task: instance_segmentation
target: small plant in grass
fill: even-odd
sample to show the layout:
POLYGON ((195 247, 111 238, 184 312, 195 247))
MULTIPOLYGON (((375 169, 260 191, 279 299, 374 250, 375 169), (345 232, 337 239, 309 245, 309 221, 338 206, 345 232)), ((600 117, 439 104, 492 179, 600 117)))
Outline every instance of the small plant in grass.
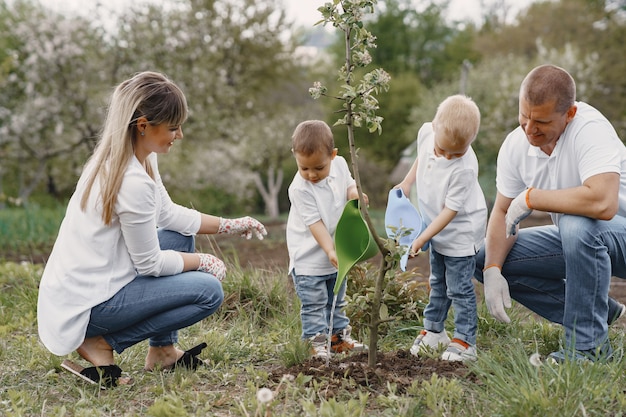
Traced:
POLYGON ((290 343, 286 344, 280 354, 281 361, 284 366, 288 368, 297 365, 304 363, 311 356, 310 352, 311 348, 310 342, 307 340, 303 340, 299 337, 291 339, 290 343))
MULTIPOLYGON (((415 274, 411 272, 402 272, 394 275, 388 274, 384 277, 380 313, 381 320, 391 318, 395 321, 410 322, 420 318, 427 303, 428 291, 426 282, 415 280, 415 274)), ((350 272, 348 278, 347 301, 346 312, 355 322, 352 330, 359 331, 359 323, 371 323, 371 311, 370 306, 375 295, 375 281, 379 272, 371 264, 365 263, 356 265, 350 272)), ((378 329, 380 334, 385 334, 392 320, 380 324, 378 329)))

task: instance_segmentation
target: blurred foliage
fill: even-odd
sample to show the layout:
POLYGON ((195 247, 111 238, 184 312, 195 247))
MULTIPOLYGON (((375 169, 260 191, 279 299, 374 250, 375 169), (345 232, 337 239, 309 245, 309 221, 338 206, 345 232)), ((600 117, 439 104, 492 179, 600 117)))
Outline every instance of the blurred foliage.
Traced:
MULTIPOLYGON (((310 100, 308 89, 318 79, 332 92, 342 87, 335 75, 336 59, 344 59, 340 40, 328 49, 328 56, 303 45, 309 37, 320 40, 320 32, 331 38, 328 28, 294 29, 285 16, 282 0, 163 0, 164 4, 137 2, 117 11, 104 2, 86 5, 93 13, 65 17, 33 0, 0 0, 0 193, 24 204, 40 201, 65 201, 73 190, 78 176, 97 139, 110 89, 134 73, 148 69, 164 72, 184 89, 190 105, 190 118, 184 126, 185 140, 160 160, 162 175, 175 201, 192 202, 199 208, 262 212, 272 217, 288 208, 285 189, 295 171, 290 152, 290 137, 297 123, 306 119, 319 118, 334 124, 336 103, 310 100)), ((373 196, 384 196, 392 184, 388 178, 405 149, 411 148, 420 125, 432 119, 437 104, 447 95, 465 91, 481 107, 482 123, 475 149, 480 162, 482 183, 489 198, 494 186, 494 167, 498 148, 507 133, 517 126, 517 94, 522 77, 535 65, 550 62, 564 67, 576 78, 579 98, 595 106, 609 118, 622 138, 626 138, 626 64, 623 41, 626 37, 626 3, 622 0, 579 0, 535 1, 513 16, 510 0, 484 0, 481 21, 450 21, 447 1, 380 0, 366 23, 378 47, 370 51, 373 65, 384 68, 391 76, 390 89, 378 96, 383 132, 359 132, 359 151, 369 168, 363 174, 364 191, 373 196)), ((347 139, 340 128, 334 129, 340 153, 347 154, 347 139)), ((9 206, 8 198, 0 201, 0 209, 9 206)))

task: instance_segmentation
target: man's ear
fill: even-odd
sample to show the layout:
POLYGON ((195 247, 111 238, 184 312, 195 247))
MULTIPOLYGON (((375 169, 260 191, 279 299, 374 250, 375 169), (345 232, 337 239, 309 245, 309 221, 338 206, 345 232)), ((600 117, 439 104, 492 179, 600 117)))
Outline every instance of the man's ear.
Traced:
POLYGON ((568 109, 567 114, 567 123, 568 123, 575 117, 577 110, 577 106, 574 104, 568 109))
POLYGON ((337 156, 338 152, 338 148, 334 148, 331 154, 331 160, 335 158, 337 156))

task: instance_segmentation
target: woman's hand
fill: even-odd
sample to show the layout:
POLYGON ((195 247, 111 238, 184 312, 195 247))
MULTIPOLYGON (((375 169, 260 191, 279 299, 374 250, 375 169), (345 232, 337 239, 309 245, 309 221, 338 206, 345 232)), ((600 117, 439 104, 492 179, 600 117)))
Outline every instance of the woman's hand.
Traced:
POLYGON ((209 254, 199 253, 200 262, 199 265, 198 270, 212 275, 216 277, 220 282, 224 279, 226 275, 226 267, 223 261, 218 258, 214 256, 209 254))
POLYGON ((238 234, 247 239, 251 238, 253 233, 259 240, 263 240, 263 237, 268 234, 262 223, 251 217, 247 216, 242 218, 230 219, 220 218, 220 222, 218 232, 218 234, 238 234))

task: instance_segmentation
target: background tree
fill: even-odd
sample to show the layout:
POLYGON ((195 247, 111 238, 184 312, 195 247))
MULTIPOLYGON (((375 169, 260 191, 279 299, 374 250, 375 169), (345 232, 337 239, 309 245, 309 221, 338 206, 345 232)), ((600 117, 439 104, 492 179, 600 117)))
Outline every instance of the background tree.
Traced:
POLYGON ((31 195, 42 183, 46 185, 48 193, 57 196, 74 186, 72 178, 92 148, 94 138, 99 128, 99 108, 95 105, 102 96, 101 84, 108 79, 103 58, 106 48, 102 41, 100 29, 84 19, 71 20, 48 13, 43 9, 22 1, 15 1, 10 8, 5 5, 2 9, 3 31, 2 40, 3 50, 0 104, 0 144, 2 163, 0 178, 23 204, 27 203, 31 195))
MULTIPOLYGON (((332 122, 337 103, 311 101, 305 90, 315 79, 324 79, 330 90, 341 88, 327 62, 299 54, 297 47, 307 34, 300 29, 294 34, 284 15, 281 0, 166 0, 114 10, 104 2, 87 18, 60 15, 31 0, 0 1, 0 206, 9 200, 50 203, 49 195, 64 201, 71 192, 79 172, 94 143, 103 118, 104 105, 111 87, 134 73, 146 69, 163 71, 182 86, 188 96, 192 114, 185 126, 185 141, 161 161, 163 174, 176 200, 201 204, 205 210, 274 212, 288 208, 284 183, 276 193, 280 173, 291 175, 296 169, 285 151, 296 120, 319 118, 332 122), (255 147, 269 153, 252 157, 245 151, 255 147), (293 120, 293 126, 280 126, 293 120)), ((382 207, 391 181, 386 180, 405 150, 413 147, 417 126, 433 117, 432 108, 444 93, 465 91, 481 106, 483 120, 477 150, 487 188, 494 188, 492 170, 501 136, 515 125, 517 86, 530 65, 556 59, 576 76, 580 97, 598 108, 610 118, 621 137, 626 139, 626 61, 622 58, 626 27, 626 2, 622 0, 578 0, 536 1, 513 18, 512 0, 481 0, 486 11, 481 24, 449 21, 446 1, 381 0, 365 22, 375 35, 378 48, 371 50, 372 64, 387 69, 392 76, 390 90, 377 96, 386 127, 381 134, 364 132, 359 143, 364 186, 374 207, 382 207)), ((337 147, 348 150, 347 137, 337 134, 337 147)), ((327 36, 329 31, 318 27, 316 33, 327 36)))
POLYGON ((222 205, 214 208, 226 213, 236 210, 260 210, 245 204, 254 201, 255 188, 263 198, 266 213, 277 217, 278 195, 276 179, 282 178, 282 164, 290 147, 287 133, 295 127, 294 117, 286 117, 292 124, 282 127, 276 126, 284 109, 304 106, 312 101, 306 95, 306 90, 293 88, 300 81, 295 77, 302 72, 293 59, 295 45, 288 36, 288 24, 277 0, 181 0, 169 11, 155 5, 142 12, 143 8, 122 16, 118 41, 121 60, 126 68, 152 68, 170 74, 186 93, 190 107, 190 117, 184 128, 184 133, 189 140, 169 158, 163 160, 163 169, 174 189, 185 189, 184 198, 191 198, 191 194, 222 189, 222 205), (151 48, 145 48, 145 39, 151 39, 151 48), (276 130, 273 135, 264 124, 269 124, 276 130), (292 92, 291 98, 280 92, 292 92), (252 158, 248 149, 255 153, 252 158))
MULTIPOLYGON (((365 18, 369 29, 376 37, 377 48, 371 50, 372 64, 384 68, 391 76, 389 92, 381 92, 378 98, 380 105, 379 115, 385 120, 385 128, 382 133, 366 133, 359 143, 362 155, 377 166, 380 171, 392 172, 402 153, 415 139, 417 131, 412 129, 411 109, 422 104, 422 100, 429 100, 428 90, 441 83, 459 82, 460 70, 464 61, 476 62, 480 56, 473 48, 474 26, 452 22, 446 19, 448 4, 434 1, 424 3, 413 0, 387 0, 378 2, 374 14, 365 18)), ((377 207, 386 202, 388 182, 380 189, 372 189, 368 183, 369 176, 363 176, 363 182, 377 207)), ((343 50, 343 39, 338 39, 332 49, 336 62, 341 62, 345 54, 343 50)), ((345 138, 338 138, 339 147, 347 146, 345 138)))

